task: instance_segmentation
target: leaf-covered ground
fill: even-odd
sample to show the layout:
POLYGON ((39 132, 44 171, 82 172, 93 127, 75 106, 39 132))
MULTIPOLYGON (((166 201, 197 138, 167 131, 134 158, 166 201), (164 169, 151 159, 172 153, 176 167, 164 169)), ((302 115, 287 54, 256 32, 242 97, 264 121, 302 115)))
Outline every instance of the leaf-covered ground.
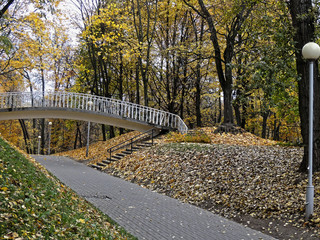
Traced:
POLYGON ((105 142, 101 141, 90 144, 88 157, 86 157, 86 147, 59 153, 58 153, 54 155, 63 156, 68 156, 78 160, 84 161, 88 161, 88 159, 91 163, 95 163, 99 161, 105 160, 109 157, 109 153, 106 151, 110 148, 132 138, 142 133, 135 131, 134 131, 118 136, 109 140, 105 142))
POLYGON ((164 142, 150 149, 138 152, 110 165, 104 170, 108 173, 138 184, 155 191, 201 207, 235 220, 269 234, 280 239, 320 239, 320 173, 314 174, 315 196, 315 213, 311 221, 304 222, 305 200, 305 194, 307 182, 307 175, 296 172, 303 156, 303 149, 295 147, 282 147, 275 145, 274 141, 262 139, 249 133, 244 133, 236 135, 230 134, 214 134, 214 129, 210 128, 203 129, 211 139, 211 144, 179 143, 167 143, 175 139, 164 139, 164 142))
POLYGON ((82 198, 79 198, 75 193, 49 174, 44 168, 33 159, 22 154, 13 149, 0 138, 0 239, 89 239, 136 239, 127 234, 110 219, 82 198))
POLYGON ((214 133, 216 129, 217 128, 211 127, 205 127, 201 129, 208 135, 211 140, 212 145, 213 144, 226 144, 231 145, 250 146, 254 145, 261 146, 268 146, 275 145, 278 143, 275 141, 261 138, 255 135, 248 132, 245 132, 237 134, 218 134, 214 133))

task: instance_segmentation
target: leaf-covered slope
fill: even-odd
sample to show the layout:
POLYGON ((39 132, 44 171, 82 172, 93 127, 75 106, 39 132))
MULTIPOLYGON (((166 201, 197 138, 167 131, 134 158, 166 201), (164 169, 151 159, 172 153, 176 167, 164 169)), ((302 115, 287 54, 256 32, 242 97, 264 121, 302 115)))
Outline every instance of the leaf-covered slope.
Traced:
POLYGON ((156 147, 148 151, 138 153, 110 165, 120 176, 128 180, 137 182, 157 191, 162 192, 179 199, 199 205, 217 204, 232 208, 236 210, 264 218, 271 216, 279 216, 283 217, 304 211, 304 189, 305 181, 296 183, 300 176, 296 171, 298 165, 302 155, 302 149, 264 146, 246 146, 182 144, 173 143, 156 147))
MULTIPOLYGON (((100 161, 105 160, 109 157, 107 150, 112 147, 127 140, 132 138, 137 135, 142 134, 136 131, 131 132, 127 133, 108 140, 104 142, 102 141, 97 142, 90 144, 89 151, 89 155, 90 156, 86 157, 86 146, 78 149, 62 152, 54 155, 67 156, 80 161, 88 160, 91 163, 95 163, 100 161)), ((247 132, 235 135, 230 133, 226 134, 215 134, 214 132, 216 128, 212 127, 206 127, 199 129, 203 132, 210 138, 212 144, 221 144, 238 145, 245 146, 258 145, 262 146, 271 145, 275 145, 276 141, 265 139, 260 138, 252 134, 247 132)), ((175 133, 177 134, 169 134, 161 138, 155 140, 156 143, 175 142, 177 141, 180 142, 181 134, 175 133)))
POLYGON ((120 239, 127 239, 128 236, 122 232, 112 221, 84 200, 78 197, 76 194, 50 175, 41 165, 37 163, 31 158, 26 159, 26 157, 16 151, 0 138, 0 238, 7 239, 111 239, 115 238, 120 239))
POLYGON ((238 133, 239 134, 225 133, 221 134, 219 133, 215 133, 216 128, 210 127, 201 128, 209 137, 211 139, 211 143, 216 144, 224 144, 233 145, 250 146, 254 145, 263 146, 269 146, 274 145, 278 142, 272 140, 266 139, 261 138, 253 134, 248 132, 238 133))
MULTIPOLYGON (((320 173, 314 174, 315 196, 315 213, 313 218, 310 222, 304 223, 305 192, 307 183, 306 175, 297 172, 303 153, 303 148, 282 147, 277 146, 275 141, 263 139, 247 132, 239 134, 214 134, 215 128, 201 128, 211 138, 211 144, 171 143, 176 140, 181 141, 180 136, 172 134, 158 141, 158 145, 152 148, 137 152, 107 166, 104 170, 108 173, 139 184, 150 189, 199 206, 233 219, 242 219, 241 221, 251 227, 254 222, 258 225, 257 229, 270 234, 280 239, 293 239, 304 231, 303 239, 316 239, 320 236, 320 173), (317 236, 310 238, 315 230, 317 236), (262 219, 268 219, 263 224, 262 219), (247 221, 248 217, 253 219, 247 221)), ((92 146, 91 153, 102 154, 92 146)))
POLYGON ((132 138, 140 133, 136 131, 132 131, 132 132, 127 133, 108 140, 108 141, 105 142, 101 141, 93 143, 89 145, 89 153, 87 158, 86 155, 86 147, 84 147, 77 149, 59 153, 58 153, 54 155, 63 156, 67 156, 81 161, 84 160, 90 160, 92 164, 93 163, 107 159, 109 156, 107 150, 112 147, 132 138))
POLYGON ((295 227, 312 226, 311 230, 307 233, 310 237, 315 230, 319 238, 320 216, 320 173, 314 174, 315 194, 315 213, 312 221, 305 223, 304 218, 305 194, 307 182, 306 176, 297 172, 304 151, 300 148, 272 146, 253 146, 219 145, 179 143, 171 143, 157 146, 145 151, 137 153, 110 165, 105 170, 106 172, 136 183, 152 190, 213 211, 229 218, 239 219, 244 215, 255 218, 264 219, 275 219, 281 221, 282 227, 290 224, 295 227))

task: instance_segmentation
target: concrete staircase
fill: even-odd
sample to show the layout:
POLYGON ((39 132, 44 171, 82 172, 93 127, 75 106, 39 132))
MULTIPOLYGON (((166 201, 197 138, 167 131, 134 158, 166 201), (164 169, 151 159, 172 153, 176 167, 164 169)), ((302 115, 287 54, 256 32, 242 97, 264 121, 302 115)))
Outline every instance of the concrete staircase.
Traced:
POLYGON ((152 146, 155 145, 154 139, 159 136, 161 135, 159 131, 153 129, 134 137, 119 144, 110 148, 107 150, 109 153, 109 157, 105 160, 103 160, 94 164, 90 164, 91 167, 96 169, 101 170, 111 163, 120 160, 126 156, 131 154, 142 149, 144 149, 152 146))

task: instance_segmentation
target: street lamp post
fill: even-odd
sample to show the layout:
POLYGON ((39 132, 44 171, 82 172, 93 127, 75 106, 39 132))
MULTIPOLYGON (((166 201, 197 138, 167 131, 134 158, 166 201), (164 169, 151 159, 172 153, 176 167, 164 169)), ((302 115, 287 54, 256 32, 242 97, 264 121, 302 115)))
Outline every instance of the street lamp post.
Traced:
MULTIPOLYGON (((86 153, 86 157, 88 157, 89 151, 89 145, 90 129, 90 120, 88 123, 87 139, 86 153)), ((91 110, 91 108, 93 104, 93 103, 92 101, 88 101, 87 103, 88 107, 88 110, 91 110)))
POLYGON ((314 78, 313 74, 314 70, 314 63, 320 56, 320 49, 319 45, 313 42, 308 42, 302 49, 302 54, 305 59, 309 61, 309 131, 308 154, 308 185, 306 191, 306 220, 308 220, 313 213, 314 201, 314 187, 312 182, 313 166, 313 97, 314 91, 313 86, 314 78))
POLYGON ((49 135, 48 150, 48 155, 50 155, 50 153, 51 147, 50 149, 51 141, 51 132, 52 122, 51 121, 47 124, 49 124, 49 135))
POLYGON ((39 134, 38 139, 38 155, 40 155, 40 146, 41 136, 39 134))

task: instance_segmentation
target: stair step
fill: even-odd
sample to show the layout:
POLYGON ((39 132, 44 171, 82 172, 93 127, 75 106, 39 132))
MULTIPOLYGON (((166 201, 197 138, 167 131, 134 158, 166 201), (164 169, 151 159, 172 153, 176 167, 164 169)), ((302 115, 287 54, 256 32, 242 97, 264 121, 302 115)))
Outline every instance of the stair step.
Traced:
POLYGON ((133 152, 137 150, 133 149, 132 150, 130 149, 126 149, 126 151, 130 151, 131 154, 131 150, 133 152))
POLYGON ((108 160, 102 160, 102 163, 109 164, 112 162, 108 160))
POLYGON ((139 147, 132 147, 132 150, 138 150, 142 148, 139 147))
POLYGON ((126 155, 121 153, 118 153, 114 155, 117 156, 122 157, 122 158, 126 156, 126 155))
POLYGON ((155 145, 154 141, 152 140, 152 136, 154 139, 160 137, 161 133, 161 131, 152 132, 152 134, 151 131, 147 131, 144 133, 139 135, 134 138, 127 140, 122 143, 120 148, 120 144, 113 147, 107 150, 111 154, 114 152, 111 150, 116 148, 114 147, 118 147, 117 150, 120 149, 124 149, 120 152, 122 153, 117 153, 111 156, 111 160, 110 158, 106 159, 111 162, 119 160, 128 155, 141 149, 155 145))
POLYGON ((97 162, 96 165, 104 167, 106 166, 106 164, 99 162, 97 162))
POLYGON ((140 143, 141 144, 136 144, 136 146, 141 147, 151 147, 152 145, 153 144, 140 143))
POLYGON ((89 165, 93 168, 95 168, 99 170, 102 170, 102 167, 99 166, 94 164, 89 165))

